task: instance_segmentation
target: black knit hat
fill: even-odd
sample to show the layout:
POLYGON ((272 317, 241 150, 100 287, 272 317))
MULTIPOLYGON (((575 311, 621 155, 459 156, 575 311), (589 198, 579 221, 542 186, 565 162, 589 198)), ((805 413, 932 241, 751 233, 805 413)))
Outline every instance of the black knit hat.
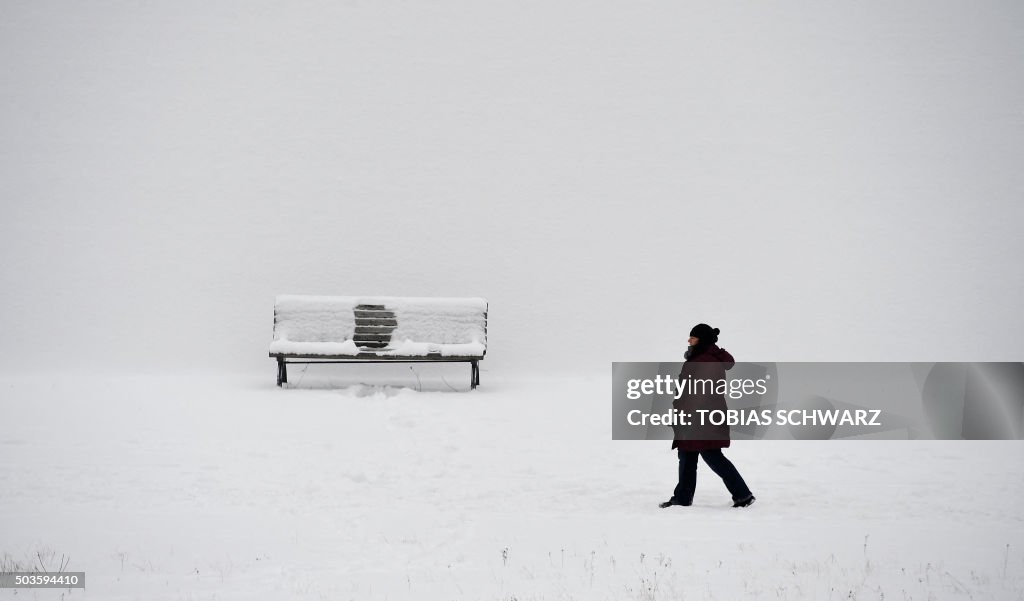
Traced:
POLYGON ((720 331, 718 328, 713 328, 705 323, 700 323, 692 328, 690 332, 690 336, 698 338, 701 345, 713 344, 717 342, 720 331))

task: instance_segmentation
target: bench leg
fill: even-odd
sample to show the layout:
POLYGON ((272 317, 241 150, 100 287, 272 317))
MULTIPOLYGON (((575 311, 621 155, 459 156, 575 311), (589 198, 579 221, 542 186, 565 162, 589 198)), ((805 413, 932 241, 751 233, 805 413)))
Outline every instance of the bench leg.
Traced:
POLYGON ((471 361, 471 389, 475 389, 479 384, 479 369, 477 361, 471 361))
POLYGON ((278 367, 277 386, 281 387, 283 383, 287 383, 287 371, 286 364, 283 357, 277 357, 278 367))

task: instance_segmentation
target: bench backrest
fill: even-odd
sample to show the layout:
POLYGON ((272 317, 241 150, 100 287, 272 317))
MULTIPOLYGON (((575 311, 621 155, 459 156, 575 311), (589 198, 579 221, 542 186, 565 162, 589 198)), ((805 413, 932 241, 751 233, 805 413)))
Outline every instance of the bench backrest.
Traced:
POLYGON ((275 347, 283 352, 348 352, 336 344, 351 341, 360 352, 393 351, 414 354, 426 354, 428 345, 433 353, 436 347, 445 354, 469 354, 483 356, 486 349, 487 302, 481 298, 429 298, 281 295, 275 301, 273 353, 275 347), (323 351, 330 347, 336 351, 323 351))

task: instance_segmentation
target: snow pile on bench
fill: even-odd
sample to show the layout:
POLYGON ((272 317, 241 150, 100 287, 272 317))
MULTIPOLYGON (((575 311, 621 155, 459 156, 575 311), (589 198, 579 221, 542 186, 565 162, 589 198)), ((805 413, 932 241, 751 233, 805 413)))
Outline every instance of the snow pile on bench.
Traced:
POLYGON ((486 349, 486 302, 483 298, 376 297, 279 295, 276 299, 275 308, 274 339, 270 347, 270 354, 313 356, 354 356, 372 353, 377 356, 423 356, 432 355, 470 357, 483 357, 486 349), (357 346, 353 339, 356 332, 355 308, 360 305, 382 305, 394 314, 397 325, 391 333, 391 342, 384 348, 367 348, 357 346))

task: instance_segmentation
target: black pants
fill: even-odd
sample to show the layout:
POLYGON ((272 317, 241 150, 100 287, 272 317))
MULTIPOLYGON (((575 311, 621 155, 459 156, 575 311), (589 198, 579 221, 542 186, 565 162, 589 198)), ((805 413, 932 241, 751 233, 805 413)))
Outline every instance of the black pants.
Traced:
POLYGON ((713 449, 701 451, 684 451, 679 448, 679 482, 674 490, 673 501, 677 503, 687 505, 692 504, 696 483, 698 456, 703 457, 704 461, 716 474, 722 478, 734 501, 745 499, 752 494, 739 472, 729 459, 725 457, 720 449, 713 449))

